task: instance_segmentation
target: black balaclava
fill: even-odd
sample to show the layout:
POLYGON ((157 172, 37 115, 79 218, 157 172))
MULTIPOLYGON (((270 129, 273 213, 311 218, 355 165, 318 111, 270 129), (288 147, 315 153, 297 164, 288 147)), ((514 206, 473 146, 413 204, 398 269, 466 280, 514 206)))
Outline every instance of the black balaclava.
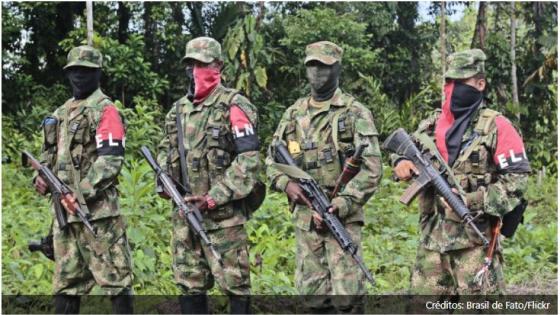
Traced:
POLYGON ((313 61, 306 64, 306 71, 307 77, 311 86, 311 93, 314 100, 319 101, 324 101, 332 98, 338 86, 341 69, 341 64, 337 62, 331 65, 327 65, 317 61, 313 61))
POLYGON ((86 98, 99 88, 100 81, 101 75, 101 68, 92 68, 80 66, 75 66, 67 69, 66 74, 70 82, 72 89, 72 93, 75 99, 81 100, 86 98))
POLYGON ((454 117, 454 121, 452 125, 446 133, 445 137, 448 153, 448 164, 452 166, 460 152, 463 135, 471 120, 473 115, 477 110, 483 99, 484 93, 471 86, 455 80, 454 88, 451 97, 451 103, 450 110, 454 117))
POLYGON ((194 67, 190 66, 187 66, 186 69, 186 74, 188 82, 187 94, 187 98, 192 102, 194 100, 195 88, 195 84, 193 72, 194 67))

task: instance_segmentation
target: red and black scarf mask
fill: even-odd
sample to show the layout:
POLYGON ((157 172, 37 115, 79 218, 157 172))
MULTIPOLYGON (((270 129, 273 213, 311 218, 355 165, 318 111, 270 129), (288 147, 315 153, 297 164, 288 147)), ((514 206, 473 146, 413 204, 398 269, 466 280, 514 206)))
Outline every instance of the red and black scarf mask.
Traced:
MULTIPOLYGON (((483 93, 470 86, 461 83, 456 81, 448 81, 444 87, 444 100, 442 106, 442 113, 437 121, 435 131, 437 149, 450 166, 455 162, 461 150, 462 140, 464 133, 483 100, 483 93)), ((497 131, 496 149, 493 153, 493 159, 499 170, 510 173, 525 173, 530 171, 530 165, 525 150, 522 138, 513 126, 510 121, 500 115, 495 120, 497 131)))
POLYGON ((435 130, 437 147, 443 157, 451 167, 460 153, 463 136, 471 121, 473 116, 477 111, 484 98, 482 92, 471 86, 457 81, 448 81, 444 87, 444 100, 442 106, 442 113, 437 121, 435 130))

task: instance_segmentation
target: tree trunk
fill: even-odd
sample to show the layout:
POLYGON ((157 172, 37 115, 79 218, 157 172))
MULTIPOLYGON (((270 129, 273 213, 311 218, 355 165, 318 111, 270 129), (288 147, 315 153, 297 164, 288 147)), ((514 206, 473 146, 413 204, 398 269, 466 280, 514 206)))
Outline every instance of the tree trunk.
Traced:
POLYGON ((120 1, 118 4, 117 14, 119 18, 118 29, 118 43, 123 44, 127 41, 128 37, 128 27, 130 19, 131 18, 130 11, 125 2, 120 1))
POLYGON ((151 64, 152 69, 156 68, 158 64, 157 51, 158 53, 158 44, 156 38, 157 24, 156 26, 157 21, 152 17, 152 12, 154 8, 158 4, 154 2, 147 1, 143 3, 144 5, 144 12, 143 14, 144 28, 145 50, 147 57, 151 64))
POLYGON ((185 25, 185 17, 183 11, 183 3, 179 2, 170 2, 169 4, 172 12, 172 16, 174 21, 179 27, 182 33, 183 30, 183 26, 185 25))
POLYGON ((93 46, 93 2, 90 0, 91 1, 86 1, 86 19, 87 39, 87 43, 89 46, 93 46))
MULTIPOLYGON (((511 26, 511 48, 510 52, 511 68, 512 92, 513 102, 516 108, 518 108, 519 104, 518 94, 516 60, 516 51, 515 53, 516 45, 516 27, 515 6, 515 2, 511 1, 511 12, 510 16, 511 26)), ((520 121, 520 115, 519 110, 516 114, 517 120, 520 121)))
MULTIPOLYGON (((533 20, 535 27, 535 38, 537 39, 542 35, 543 31, 543 27, 542 26, 543 22, 544 8, 544 3, 537 2, 533 2, 535 3, 532 3, 533 7, 533 20)), ((540 54, 540 50, 542 46, 539 42, 540 41, 536 40, 534 43, 533 52, 535 54, 540 54)))
POLYGON ((485 42, 487 30, 486 23, 487 25, 486 18, 486 9, 487 5, 486 2, 480 2, 478 12, 476 24, 474 33, 471 44, 471 48, 476 48, 485 49, 485 42))
POLYGON ((499 19, 501 15, 502 11, 501 3, 499 2, 498 2, 493 3, 493 4, 495 8, 494 19, 493 32, 495 33, 499 33, 501 29, 499 23, 499 19))
POLYGON ((446 27, 445 29, 446 14, 445 1, 441 1, 441 10, 440 33, 440 52, 441 56, 442 72, 442 89, 445 83, 446 62, 446 27))

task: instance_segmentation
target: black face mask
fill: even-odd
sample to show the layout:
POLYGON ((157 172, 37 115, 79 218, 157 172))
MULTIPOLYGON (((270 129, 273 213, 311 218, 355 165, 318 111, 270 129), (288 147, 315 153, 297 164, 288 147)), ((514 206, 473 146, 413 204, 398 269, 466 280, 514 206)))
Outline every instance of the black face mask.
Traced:
POLYGON ((450 109, 455 119, 452 126, 450 128, 446 133, 446 143, 448 151, 448 161, 449 165, 453 165, 460 152, 463 135, 471 120, 473 115, 477 110, 483 99, 483 93, 472 86, 456 81, 453 90, 451 97, 451 105, 450 109))
POLYGON ((311 86, 311 91, 313 99, 317 101, 324 101, 330 99, 334 94, 338 86, 341 69, 339 61, 332 65, 326 65, 319 62, 310 62, 306 67, 306 71, 307 77, 311 86))
POLYGON ((188 84, 187 93, 187 97, 191 102, 194 100, 195 88, 195 84, 193 72, 194 67, 190 66, 189 65, 186 69, 186 75, 189 82, 188 84))
POLYGON ((85 99, 95 91, 99 86, 101 75, 101 69, 97 68, 92 68, 76 66, 66 69, 66 74, 70 82, 72 89, 72 93, 75 99, 85 99))

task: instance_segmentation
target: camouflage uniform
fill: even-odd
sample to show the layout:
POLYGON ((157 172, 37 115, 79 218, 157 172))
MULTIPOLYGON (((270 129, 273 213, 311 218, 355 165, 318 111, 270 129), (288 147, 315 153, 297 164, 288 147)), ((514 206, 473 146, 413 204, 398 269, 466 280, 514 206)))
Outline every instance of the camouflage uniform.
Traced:
MULTIPOLYGON (((256 182, 259 167, 258 138, 256 133, 257 111, 250 101, 235 90, 226 88, 219 84, 201 104, 194 104, 185 96, 178 100, 167 115, 165 121, 165 136, 159 146, 158 162, 173 178, 180 179, 180 166, 177 137, 176 115, 178 103, 183 127, 188 178, 193 195, 207 195, 215 201, 216 207, 203 212, 203 223, 214 246, 222 257, 224 265, 220 266, 218 261, 192 232, 187 222, 175 211, 173 215, 173 236, 171 245, 173 252, 173 268, 176 282, 185 294, 192 295, 203 294, 213 287, 215 279, 224 293, 230 295, 250 295, 250 275, 247 236, 244 226, 247 219, 247 214, 240 200, 248 196, 256 182), (248 120, 241 126, 234 122, 234 116, 240 115, 248 120)), ((184 60, 190 58, 207 63, 221 58, 221 44, 210 38, 202 37, 190 41, 187 45, 184 60)))
MULTIPOLYGON (((461 151, 451 168, 455 176, 455 180, 464 192, 467 205, 473 214, 481 214, 476 224, 486 237, 490 240, 492 224, 520 204, 527 185, 528 162, 519 136, 509 121, 499 113, 485 108, 484 101, 473 115, 472 120, 463 135, 461 151), (521 150, 504 150, 509 136, 519 138, 521 150), (524 165, 523 170, 515 170, 516 163, 524 165)), ((504 291, 504 282, 502 268, 503 261, 499 239, 489 271, 482 284, 473 278, 481 268, 485 258, 487 249, 471 228, 465 226, 454 212, 446 208, 434 189, 430 187, 419 194, 421 238, 411 278, 411 292, 417 294, 494 294, 504 291)), ((484 54, 479 48, 453 54, 448 58, 449 68, 445 75, 447 79, 467 79, 479 73, 484 73, 484 54)), ((434 114, 420 123, 415 135, 425 134, 432 139, 436 138, 436 124, 443 111, 438 109, 434 114)), ((400 157, 393 155, 393 165, 397 164, 400 157)))
MULTIPOLYGON (((314 100, 310 96, 299 99, 286 110, 273 136, 273 143, 280 141, 286 145, 291 155, 301 168, 309 173, 329 195, 343 169, 345 158, 349 156, 358 145, 364 143, 369 145, 363 153, 363 161, 360 172, 344 187, 331 202, 338 207, 338 215, 355 243, 360 246, 359 254, 361 255, 361 228, 364 222, 363 206, 373 194, 381 177, 381 157, 376 130, 371 112, 350 95, 337 88, 332 98, 324 103, 320 107, 314 108, 314 100)), ((312 219, 312 210, 305 206, 296 205, 292 216, 296 227, 297 255, 296 286, 300 294, 309 295, 353 295, 354 299, 337 299, 333 301, 340 311, 352 311, 352 306, 357 306, 356 310, 360 309, 363 300, 354 297, 365 294, 364 275, 350 256, 345 254, 336 241, 327 230, 317 231, 312 219)), ((331 64, 341 60, 342 49, 331 42, 320 42, 309 45, 306 50, 306 61, 317 60, 325 64, 331 64)), ((274 161, 272 146, 266 160, 268 177, 274 190, 284 192, 290 178, 271 165, 274 161)), ((311 309, 322 309, 332 307, 326 298, 307 300, 311 309)))
MULTIPOLYGON (((97 231, 97 239, 87 229, 77 216, 68 214, 69 230, 60 230, 55 219, 53 227, 54 251, 56 260, 53 284, 55 294, 74 295, 87 294, 97 282, 105 294, 112 295, 131 292, 132 276, 132 263, 126 235, 126 227, 119 211, 117 186, 117 178, 124 160, 124 126, 120 114, 109 98, 99 88, 84 100, 70 99, 43 121, 44 137, 42 160, 61 180, 72 188, 82 209, 90 214, 90 220, 97 231)), ((101 68, 102 56, 97 49, 87 46, 73 48, 68 55, 68 62, 65 68, 76 66, 95 68, 101 68)))

